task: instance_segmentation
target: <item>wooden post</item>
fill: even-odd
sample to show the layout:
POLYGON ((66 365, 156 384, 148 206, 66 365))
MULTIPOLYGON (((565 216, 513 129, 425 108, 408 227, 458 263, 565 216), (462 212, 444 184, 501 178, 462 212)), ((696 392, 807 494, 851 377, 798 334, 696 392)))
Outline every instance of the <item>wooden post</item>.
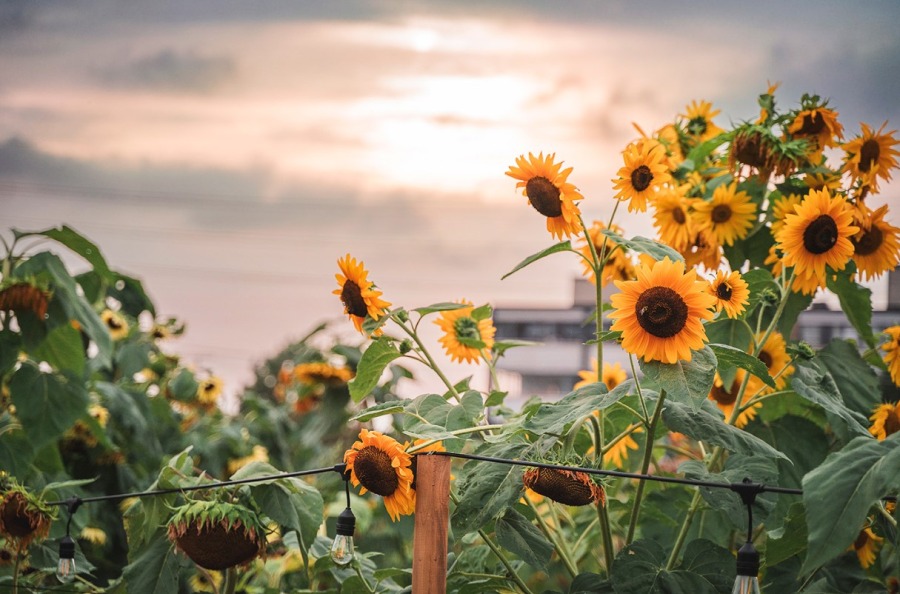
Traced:
POLYGON ((412 576, 412 594, 445 594, 448 549, 450 477, 450 457, 422 454, 416 457, 416 495, 412 576))

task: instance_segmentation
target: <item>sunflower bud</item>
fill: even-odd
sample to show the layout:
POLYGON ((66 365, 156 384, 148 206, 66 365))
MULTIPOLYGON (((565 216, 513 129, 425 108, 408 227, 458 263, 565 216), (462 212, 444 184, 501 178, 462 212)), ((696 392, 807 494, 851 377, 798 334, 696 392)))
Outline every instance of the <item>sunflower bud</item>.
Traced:
POLYGON ((807 360, 812 360, 815 356, 815 350, 810 344, 804 341, 799 341, 797 344, 788 346, 787 351, 793 358, 807 360))
POLYGON ((405 354, 409 353, 412 349, 412 343, 410 339, 406 339, 401 342, 399 346, 399 350, 401 354, 405 354))

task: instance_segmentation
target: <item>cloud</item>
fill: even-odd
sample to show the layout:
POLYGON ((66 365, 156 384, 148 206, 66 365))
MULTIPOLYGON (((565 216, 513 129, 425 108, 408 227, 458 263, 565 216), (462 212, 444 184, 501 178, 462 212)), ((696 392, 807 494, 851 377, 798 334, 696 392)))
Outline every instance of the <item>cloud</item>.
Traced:
POLYGON ((144 89, 167 92, 207 93, 219 89, 229 82, 233 81, 237 73, 235 61, 231 57, 223 56, 205 56, 189 52, 181 52, 170 49, 165 49, 154 54, 140 58, 129 63, 109 67, 98 72, 97 76, 103 82, 112 86, 133 89, 144 89))
POLYGON ((31 0, 3 0, 0 4, 0 39, 4 39, 14 34, 18 34, 29 28, 33 25, 38 9, 38 3, 31 0))

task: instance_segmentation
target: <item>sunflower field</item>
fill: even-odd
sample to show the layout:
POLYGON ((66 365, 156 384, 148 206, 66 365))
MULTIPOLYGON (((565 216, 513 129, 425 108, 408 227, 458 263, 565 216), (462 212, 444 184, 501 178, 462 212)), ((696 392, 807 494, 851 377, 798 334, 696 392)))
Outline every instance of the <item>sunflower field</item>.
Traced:
POLYGON ((348 345, 323 324, 260 365, 234 416, 220 409, 221 382, 212 370, 197 370, 169 350, 184 327, 177 319, 160 319, 139 280, 110 269, 96 244, 69 227, 13 232, 2 259, 0 297, 0 591, 259 594, 329 592, 337 594, 411 592, 418 456, 452 458, 446 591, 454 593, 887 592, 900 592, 900 556, 896 504, 900 481, 900 312, 888 326, 873 324, 872 291, 863 284, 894 270, 900 261, 900 229, 890 224, 879 192, 898 165, 897 132, 865 125, 850 134, 826 99, 805 94, 791 110, 776 106, 774 85, 759 97, 759 115, 724 129, 714 122, 719 113, 707 101, 693 101, 672 121, 628 144, 611 185, 609 220, 584 221, 576 173, 553 153, 522 153, 505 172, 550 233, 549 247, 510 265, 509 276, 544 258, 576 258, 595 289, 596 306, 591 316, 593 364, 559 400, 532 399, 512 408, 499 369, 507 352, 530 344, 497 338, 491 305, 461 301, 406 307, 392 303, 359 258, 348 253, 337 261, 335 297, 361 338, 348 345), (855 335, 814 346, 797 339, 797 318, 822 294, 838 303, 855 335), (442 391, 401 399, 398 388, 414 370, 436 376, 442 391), (632 235, 615 219, 620 209, 648 215, 656 237, 632 235), (438 351, 452 362, 483 366, 489 388, 438 363, 438 351), (58 251, 83 259, 88 271, 72 275, 58 251), (623 350, 628 366, 603 361, 610 349, 623 350), (434 345, 422 338, 435 325, 442 335, 434 345))

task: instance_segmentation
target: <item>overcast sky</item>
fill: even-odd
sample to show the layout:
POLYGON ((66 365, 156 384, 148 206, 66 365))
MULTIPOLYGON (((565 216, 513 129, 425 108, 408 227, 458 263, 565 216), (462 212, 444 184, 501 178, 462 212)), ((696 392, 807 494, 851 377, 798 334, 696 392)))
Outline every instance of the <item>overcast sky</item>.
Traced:
MULTIPOLYGON (((148 2, 0 0, 0 232, 69 224, 98 243, 113 267, 142 278, 162 314, 186 320, 189 332, 169 348, 224 377, 231 393, 250 380, 252 362, 264 359, 326 318, 341 319, 342 307, 332 292, 337 259, 347 251, 363 261, 388 300, 408 308, 462 298, 499 305, 568 306, 578 262, 560 255, 501 281, 500 277, 525 257, 552 244, 542 221, 503 173, 520 153, 550 151, 575 168, 569 179, 582 190, 585 219, 608 217, 612 207, 611 179, 620 165, 620 151, 635 135, 632 121, 649 131, 671 121, 692 100, 709 100, 722 110, 719 125, 756 117, 756 97, 772 82, 782 82, 776 98, 784 108, 796 106, 803 91, 830 97, 850 138, 862 123, 900 128, 900 2, 886 1, 697 2, 297 2, 200 0, 148 2)), ((650 234, 649 215, 621 219, 630 234, 650 234)), ((872 202, 900 204, 896 181, 872 202)))

